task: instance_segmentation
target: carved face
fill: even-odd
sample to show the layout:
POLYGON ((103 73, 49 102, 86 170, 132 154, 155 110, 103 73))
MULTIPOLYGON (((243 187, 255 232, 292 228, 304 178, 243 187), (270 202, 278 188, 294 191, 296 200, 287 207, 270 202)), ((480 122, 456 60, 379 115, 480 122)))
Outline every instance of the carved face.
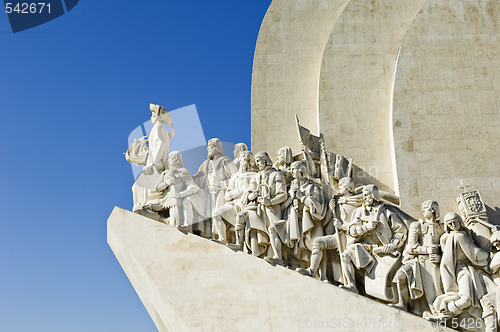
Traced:
POLYGON ((349 183, 348 183, 345 181, 340 181, 338 190, 340 195, 347 195, 345 194, 349 193, 349 183))
POLYGON ((294 164, 292 164, 291 170, 293 178, 295 179, 299 179, 303 178, 304 171, 303 167, 298 166, 294 164))
POLYGON ((368 206, 370 206, 374 204, 375 200, 373 194, 370 190, 363 190, 363 194, 364 204, 368 206))
POLYGON ((286 151, 284 149, 280 149, 278 152, 277 159, 277 163, 280 164, 280 165, 285 163, 286 157, 286 151))
POLYGON ((170 167, 176 169, 174 168, 179 168, 180 166, 180 164, 178 160, 176 159, 170 159, 169 161, 169 165, 170 167))
POLYGON ((212 141, 209 141, 208 143, 207 150, 208 154, 208 158, 210 158, 215 155, 217 154, 217 146, 216 142, 212 141))
POLYGON ((158 115, 154 112, 153 114, 152 112, 151 121, 154 125, 155 124, 158 122, 158 115))
POLYGON ((174 169, 180 168, 184 165, 183 164, 179 158, 178 158, 176 153, 173 152, 169 154, 169 160, 168 158, 169 167, 173 168, 174 169))
POLYGON ((239 171, 247 171, 249 169, 250 163, 250 158, 246 157, 247 156, 240 155, 240 158, 238 159, 240 163, 239 171))
POLYGON ((447 224, 449 229, 453 231, 459 231, 460 229, 460 220, 459 222, 458 218, 455 218, 447 220, 447 224))
POLYGON ((255 159, 255 162, 259 170, 261 170, 265 169, 267 165, 266 164, 266 160, 263 156, 257 155, 255 159))
POLYGON ((434 216, 434 209, 432 205, 433 204, 424 204, 422 207, 422 213, 424 217, 424 218, 428 219, 432 219, 434 216))
POLYGON ((241 152, 241 147, 237 145, 235 145, 235 147, 233 151, 233 155, 236 160, 240 155, 240 154, 242 151, 241 152))

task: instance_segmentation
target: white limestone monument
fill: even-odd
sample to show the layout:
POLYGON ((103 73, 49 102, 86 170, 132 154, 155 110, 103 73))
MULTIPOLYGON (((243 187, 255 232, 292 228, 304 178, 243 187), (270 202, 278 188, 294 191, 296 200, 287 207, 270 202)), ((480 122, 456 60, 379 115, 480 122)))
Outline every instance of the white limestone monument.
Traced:
POLYGON ((135 141, 126 152, 127 161, 145 167, 133 187, 134 199, 133 213, 116 207, 108 220, 108 242, 159 331, 409 331, 445 330, 449 328, 464 331, 498 331, 500 286, 500 129, 500 6, 497 0, 273 0, 263 21, 256 46, 252 82, 252 149, 241 143, 235 145, 234 160, 223 155, 223 145, 217 137, 208 141, 207 157, 195 175, 184 168, 180 151, 168 151, 175 129, 168 113, 162 106, 150 104, 154 126, 149 136, 135 141))

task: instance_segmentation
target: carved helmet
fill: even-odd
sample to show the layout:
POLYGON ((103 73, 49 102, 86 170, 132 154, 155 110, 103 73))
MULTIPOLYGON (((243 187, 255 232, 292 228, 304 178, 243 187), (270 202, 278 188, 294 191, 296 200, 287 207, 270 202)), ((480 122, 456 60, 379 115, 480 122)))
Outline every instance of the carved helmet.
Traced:
POLYGON ((439 204, 435 201, 429 200, 425 200, 421 205, 423 211, 423 208, 429 206, 433 208, 435 218, 439 218, 440 217, 440 213, 439 204))
POLYGON ((375 201, 379 202, 381 199, 380 200, 380 195, 379 190, 377 186, 372 184, 368 184, 370 185, 366 185, 363 189, 363 193, 370 191, 375 201))

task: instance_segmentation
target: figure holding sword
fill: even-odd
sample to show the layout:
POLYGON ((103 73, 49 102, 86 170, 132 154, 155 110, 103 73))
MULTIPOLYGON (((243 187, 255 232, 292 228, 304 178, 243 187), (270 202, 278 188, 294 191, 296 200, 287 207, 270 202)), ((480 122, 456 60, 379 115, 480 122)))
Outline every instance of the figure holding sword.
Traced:
MULTIPOLYGON (((346 248, 341 254, 341 261, 342 273, 346 283, 342 287, 357 293, 358 291, 355 278, 357 270, 366 275, 370 274, 378 259, 374 254, 393 254, 394 251, 400 249, 404 244, 406 239, 407 229, 399 215, 389 209, 387 205, 381 202, 380 195, 378 189, 375 185, 366 185, 363 190, 363 206, 357 208, 354 212, 351 223, 346 226, 346 231, 348 235, 348 243, 346 248)), ((381 285, 385 287, 386 280, 382 281, 381 285)), ((368 294, 370 290, 366 289, 368 294)))
POLYGON ((329 205, 333 215, 333 224, 336 229, 335 233, 316 238, 313 243, 310 266, 306 269, 298 268, 297 271, 302 274, 314 277, 321 265, 320 274, 320 279, 326 281, 326 261, 323 257, 326 250, 336 250, 338 254, 342 253, 345 248, 345 225, 347 225, 350 217, 354 211, 360 204, 359 198, 354 195, 354 182, 350 177, 345 177, 339 180, 338 190, 338 194, 331 199, 329 205))

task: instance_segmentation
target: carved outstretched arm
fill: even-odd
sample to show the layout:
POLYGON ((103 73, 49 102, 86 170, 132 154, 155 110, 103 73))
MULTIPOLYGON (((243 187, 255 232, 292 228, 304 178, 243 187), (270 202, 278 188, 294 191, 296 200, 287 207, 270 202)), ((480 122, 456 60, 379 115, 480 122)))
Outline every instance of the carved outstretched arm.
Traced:
POLYGON ((427 254, 427 247, 420 244, 418 240, 419 235, 418 228, 418 222, 413 222, 410 226, 409 230, 408 239, 407 249, 408 253, 414 255, 418 255, 427 254))
POLYGON ((236 182, 234 177, 232 177, 229 181, 228 187, 226 191, 225 196, 226 201, 231 201, 241 196, 242 194, 238 189, 235 184, 235 182, 236 182))
POLYGON ((371 221, 364 223, 361 218, 358 217, 360 216, 355 216, 352 223, 351 223, 347 226, 348 234, 353 237, 359 237, 375 229, 379 223, 377 222, 371 221))
POLYGON ((270 205, 274 205, 284 203, 287 199, 287 197, 286 186, 283 178, 277 178, 277 180, 275 184, 275 191, 276 195, 270 199, 270 205))
POLYGON ((168 125, 171 127, 172 131, 171 133, 168 133, 170 139, 174 137, 175 133, 175 129, 173 124, 172 122, 168 125))
POLYGON ((407 228, 397 214, 393 214, 390 216, 392 235, 393 235, 390 241, 390 244, 392 248, 393 249, 390 250, 397 249, 403 246, 406 240, 407 236, 407 228))
POLYGON ((179 198, 183 198, 192 195, 196 193, 200 190, 199 186, 196 184, 190 174, 188 174, 186 169, 186 171, 182 173, 182 178, 186 185, 186 189, 178 193, 179 198))

